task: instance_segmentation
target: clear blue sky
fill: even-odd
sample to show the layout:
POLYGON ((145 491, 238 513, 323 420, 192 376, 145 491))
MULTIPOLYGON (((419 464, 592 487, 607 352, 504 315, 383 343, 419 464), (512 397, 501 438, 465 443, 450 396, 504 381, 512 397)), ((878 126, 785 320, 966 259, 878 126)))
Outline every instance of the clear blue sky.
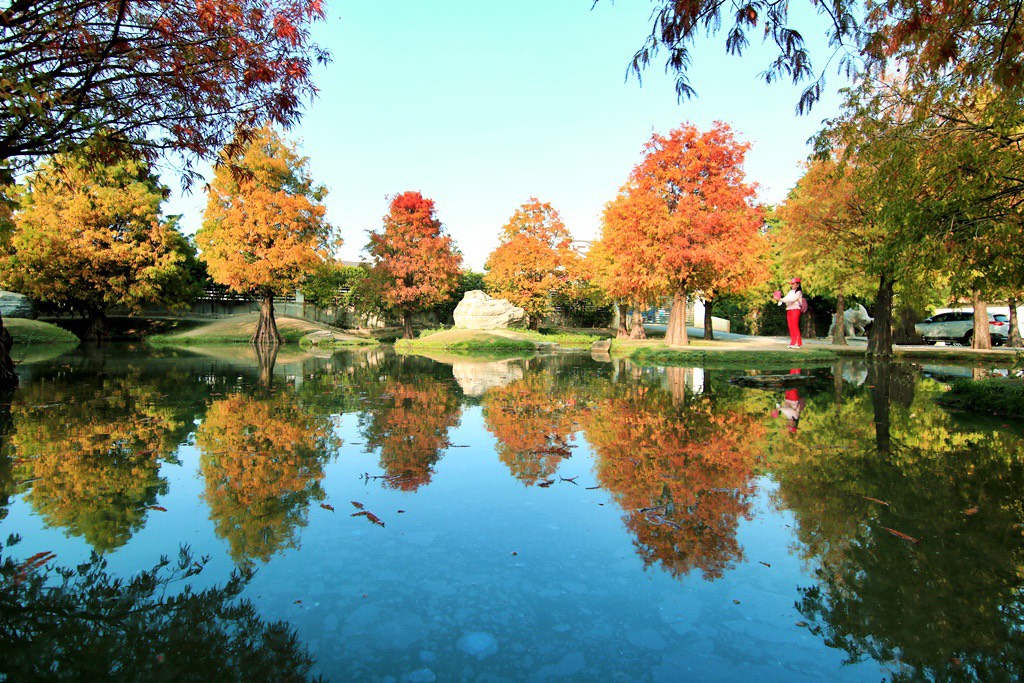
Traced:
MULTIPOLYGON (((328 217, 345 239, 340 257, 357 260, 367 240, 366 232, 379 229, 390 195, 414 189, 435 200, 438 214, 464 254, 465 264, 479 270, 497 243, 497 232, 521 203, 534 196, 554 205, 577 240, 597 237, 603 205, 615 196, 653 131, 663 133, 687 120, 703 127, 722 119, 752 145, 746 164, 748 178, 759 185, 762 201, 780 202, 799 176, 799 165, 809 152, 805 142, 836 109, 837 98, 831 94, 806 117, 793 113, 800 89, 785 83, 766 85, 756 77, 775 52, 756 43, 744 58, 727 57, 722 36, 697 45, 691 79, 699 98, 678 103, 672 81, 658 64, 646 72, 642 87, 634 77, 624 79, 627 66, 649 30, 650 3, 645 0, 603 0, 591 11, 592 0, 523 0, 513 3, 477 0, 328 0, 328 21, 315 27, 315 40, 333 53, 333 63, 315 72, 320 94, 290 136, 301 142, 316 181, 329 187, 328 217)), ((167 210, 184 213, 183 227, 189 234, 198 228, 205 199, 200 191, 190 197, 173 197, 167 210)), ((824 66, 828 53, 814 52, 815 67, 824 66)), ((840 79, 831 71, 829 86, 840 86, 840 79)))

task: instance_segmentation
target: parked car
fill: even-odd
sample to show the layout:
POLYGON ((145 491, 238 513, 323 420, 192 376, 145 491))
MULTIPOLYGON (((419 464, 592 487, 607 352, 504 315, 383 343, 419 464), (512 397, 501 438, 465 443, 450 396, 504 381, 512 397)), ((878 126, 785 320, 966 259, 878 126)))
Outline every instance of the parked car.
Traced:
MULTIPOLYGON (((922 336, 925 344, 933 345, 938 341, 952 342, 970 346, 973 338, 974 315, 972 311, 958 311, 937 314, 915 325, 915 331, 922 336)), ((989 321, 989 330, 993 345, 1002 345, 1006 343, 1009 333, 1009 321, 1006 315, 989 313, 988 317, 989 321)))

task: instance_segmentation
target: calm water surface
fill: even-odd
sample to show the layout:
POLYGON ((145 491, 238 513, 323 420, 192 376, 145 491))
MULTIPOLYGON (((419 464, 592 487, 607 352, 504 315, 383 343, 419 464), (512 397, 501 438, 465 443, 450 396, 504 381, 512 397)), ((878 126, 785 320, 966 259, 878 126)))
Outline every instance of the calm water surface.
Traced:
POLYGON ((770 371, 802 376, 787 387, 742 387, 731 381, 749 371, 642 367, 571 354, 488 362, 398 356, 381 350, 316 357, 278 356, 273 369, 240 351, 156 352, 114 347, 20 366, 23 382, 0 426, 0 541, 4 539, 0 639, 0 671, 10 680, 96 674, 113 661, 125 680, 230 680, 232 670, 245 680, 490 681, 548 680, 735 681, 1019 680, 1024 674, 1024 430, 1002 420, 968 421, 934 406, 946 378, 969 369, 855 364, 770 371))

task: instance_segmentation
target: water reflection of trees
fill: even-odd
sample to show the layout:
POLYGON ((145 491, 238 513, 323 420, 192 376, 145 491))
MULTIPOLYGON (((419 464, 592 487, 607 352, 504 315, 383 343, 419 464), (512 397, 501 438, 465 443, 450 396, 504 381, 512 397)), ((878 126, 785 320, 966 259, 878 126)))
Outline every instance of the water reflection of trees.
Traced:
POLYGON ((205 563, 183 549, 175 562, 164 559, 157 566, 126 579, 112 575, 99 555, 73 568, 33 566, 42 560, 14 561, 9 554, 0 558, 0 603, 4 619, 0 619, 0 678, 12 681, 225 681, 307 681, 314 661, 286 622, 266 622, 249 601, 237 599, 252 575, 236 571, 226 584, 197 590, 176 585, 199 573, 205 563))
POLYGON ((173 462, 177 446, 188 437, 197 410, 202 411, 202 384, 179 373, 162 373, 158 376, 147 375, 137 368, 129 368, 125 374, 98 375, 92 367, 68 366, 40 376, 17 393, 11 407, 11 432, 3 451, 12 464, 12 477, 19 483, 17 489, 49 525, 61 527, 71 534, 81 536, 99 552, 121 547, 144 523, 148 509, 168 487, 159 472, 161 462, 173 462), (190 394, 184 402, 182 393, 190 394))
POLYGON ((742 413, 719 406, 710 394, 686 394, 686 369, 668 368, 668 390, 633 382, 613 385, 585 420, 585 434, 595 453, 598 479, 627 512, 626 525, 635 537, 634 545, 646 565, 659 564, 675 578, 698 568, 707 579, 721 577, 725 570, 744 557, 735 535, 739 520, 750 515, 751 478, 756 454, 750 444, 758 441, 765 428, 742 413))
POLYGON ((448 435, 450 430, 459 424, 461 415, 460 398, 450 374, 445 367, 418 358, 396 358, 394 363, 381 368, 379 381, 366 387, 359 423, 368 450, 380 448, 380 465, 387 473, 383 481, 385 486, 403 490, 415 490, 429 482, 444 449, 450 446, 448 435))
POLYGON ((802 552, 815 574, 816 583, 802 588, 798 607, 830 645, 845 650, 853 660, 870 657, 891 666, 893 680, 1020 680, 1024 675, 1024 610, 1019 596, 1024 585, 1024 542, 1020 533, 1024 525, 1024 439, 1009 430, 963 423, 933 404, 934 386, 925 381, 916 396, 906 368, 871 367, 865 390, 846 388, 841 401, 811 412, 788 456, 777 465, 778 500, 796 515, 802 552))
POLYGON ((486 427, 498 439, 497 450, 499 458, 509 469, 512 475, 528 486, 551 477, 562 460, 572 455, 580 411, 574 387, 557 381, 553 373, 534 369, 523 378, 506 386, 488 389, 483 398, 483 414, 486 427))
POLYGON ((329 417, 316 414, 297 402, 291 391, 252 395, 237 393, 213 402, 196 432, 196 443, 202 452, 201 466, 205 481, 205 497, 217 535, 228 540, 233 560, 243 564, 254 559, 265 561, 278 551, 297 546, 297 528, 305 526, 309 503, 325 499, 320 483, 324 466, 340 446, 329 417))

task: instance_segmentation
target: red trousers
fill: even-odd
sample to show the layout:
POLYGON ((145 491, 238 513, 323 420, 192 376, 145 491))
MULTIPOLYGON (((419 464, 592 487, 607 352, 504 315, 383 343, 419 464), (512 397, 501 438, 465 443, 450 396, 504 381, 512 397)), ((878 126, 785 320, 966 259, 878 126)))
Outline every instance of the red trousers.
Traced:
POLYGON ((801 311, 798 309, 791 309, 786 311, 788 327, 790 338, 790 345, 795 346, 802 346, 802 339, 800 331, 799 322, 801 311))

